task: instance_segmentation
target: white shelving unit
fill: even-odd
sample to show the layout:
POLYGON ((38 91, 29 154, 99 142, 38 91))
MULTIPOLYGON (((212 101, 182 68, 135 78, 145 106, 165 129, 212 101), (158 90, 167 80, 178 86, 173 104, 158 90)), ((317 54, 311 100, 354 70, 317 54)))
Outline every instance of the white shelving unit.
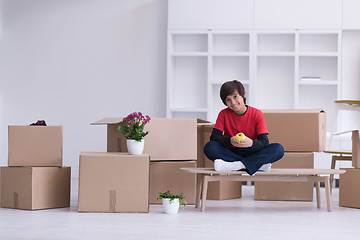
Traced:
POLYGON ((254 53, 255 57, 254 70, 254 82, 256 82, 256 98, 253 105, 261 109, 290 109, 294 108, 294 89, 295 67, 295 54, 296 50, 295 41, 295 31, 256 31, 254 38, 255 44, 254 53))
MULTIPOLYGON (((219 90, 222 83, 227 80, 238 79, 244 83, 247 93, 247 103, 261 109, 296 109, 319 108, 327 111, 327 125, 328 137, 336 117, 335 100, 342 99, 359 99, 359 75, 358 66, 360 49, 359 45, 360 35, 360 17, 358 13, 360 1, 356 0, 243 0, 168 0, 169 11, 168 18, 168 67, 167 116, 177 118, 186 117, 206 119, 215 122, 218 111, 224 107, 219 96, 219 90), (183 44, 182 49, 178 47, 175 54, 173 46, 174 40, 173 36, 180 33, 184 36, 200 34, 193 44, 193 49, 186 49, 192 41, 177 38, 179 45, 183 44), (202 61, 187 62, 183 59, 182 66, 175 62, 183 55, 193 59, 202 57, 202 61), (194 72, 192 76, 186 76, 175 69, 188 68, 194 72), (187 90, 174 90, 174 83, 188 85, 187 90), (190 81, 202 82, 196 84, 190 81), (196 97, 192 96, 195 91, 196 97)), ((337 127, 339 131, 351 129, 358 126, 359 116, 343 110, 339 115, 337 127)), ((329 167, 318 163, 314 166, 322 168, 329 167)))
POLYGON ((208 30, 174 31, 170 30, 168 34, 168 70, 167 117, 192 117, 205 119, 214 122, 218 113, 224 106, 219 97, 219 92, 221 84, 226 81, 236 79, 244 84, 247 94, 247 103, 261 109, 299 109, 320 108, 325 110, 328 114, 328 120, 335 116, 334 101, 340 98, 341 88, 341 31, 335 30, 318 31, 312 30, 261 31, 257 30, 208 30))
POLYGON ((251 84, 250 77, 251 68, 250 33, 247 31, 217 31, 206 30, 202 31, 169 31, 168 39, 168 52, 167 117, 194 117, 214 121, 218 111, 224 107, 219 97, 219 88, 225 79, 237 79, 243 82, 245 86, 249 89, 251 84))
POLYGON ((321 32, 317 31, 304 31, 299 33, 299 74, 297 78, 296 88, 299 95, 295 107, 300 109, 313 108, 320 108, 325 110, 327 114, 327 128, 328 132, 331 132, 332 123, 336 117, 336 111, 334 101, 341 98, 341 61, 342 31, 325 31, 321 32), (320 80, 301 81, 305 77, 318 77, 320 80))

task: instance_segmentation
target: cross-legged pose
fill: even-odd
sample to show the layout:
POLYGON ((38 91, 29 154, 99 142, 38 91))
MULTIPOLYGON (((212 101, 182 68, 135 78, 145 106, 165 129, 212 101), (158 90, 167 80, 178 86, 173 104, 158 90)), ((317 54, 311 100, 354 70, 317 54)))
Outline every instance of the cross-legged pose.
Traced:
POLYGON ((284 150, 281 144, 277 143, 269 143, 268 136, 268 131, 263 113, 259 110, 246 104, 246 95, 244 87, 238 80, 226 81, 221 87, 220 92, 220 96, 223 102, 227 107, 219 113, 209 141, 204 148, 204 152, 207 157, 214 162, 214 167, 216 171, 235 171, 244 169, 252 176, 257 170, 269 172, 272 163, 282 158, 284 154, 284 150), (244 140, 238 141, 236 135, 241 132, 246 136, 244 140))

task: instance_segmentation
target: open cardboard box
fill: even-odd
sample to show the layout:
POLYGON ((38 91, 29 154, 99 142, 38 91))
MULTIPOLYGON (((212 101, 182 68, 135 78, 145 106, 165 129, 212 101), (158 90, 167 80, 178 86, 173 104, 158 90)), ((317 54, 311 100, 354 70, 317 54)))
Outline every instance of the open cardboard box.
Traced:
MULTIPOLYGON (((165 161, 174 160, 193 160, 197 158, 197 119, 178 119, 152 118, 149 123, 145 125, 144 131, 149 131, 149 133, 144 139, 145 141, 143 153, 150 155, 150 160, 152 161, 167 160, 165 161)), ((105 118, 90 124, 93 125, 107 125, 107 152, 127 152, 126 141, 124 135, 119 132, 118 129, 123 118, 105 118)))

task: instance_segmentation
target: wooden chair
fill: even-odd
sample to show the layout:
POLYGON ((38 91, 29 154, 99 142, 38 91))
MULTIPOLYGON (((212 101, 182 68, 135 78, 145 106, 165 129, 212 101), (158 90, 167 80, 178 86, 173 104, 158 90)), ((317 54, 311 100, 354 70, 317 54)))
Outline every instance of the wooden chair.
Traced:
MULTIPOLYGON (((352 152, 350 151, 324 151, 325 153, 334 154, 336 154, 332 156, 331 167, 331 169, 335 169, 336 163, 336 161, 352 161, 352 152)), ((332 174, 330 174, 330 189, 332 190, 334 179, 334 175, 332 174)))
MULTIPOLYGON (((336 163, 338 161, 352 161, 352 166, 356 168, 360 168, 360 131, 358 130, 350 130, 352 131, 347 131, 335 134, 336 135, 340 135, 342 134, 351 132, 352 134, 352 150, 350 151, 342 151, 330 150, 324 151, 325 153, 334 154, 336 154, 332 156, 331 167, 331 169, 335 169, 336 163)), ((330 176, 330 188, 332 191, 333 180, 334 176, 332 173, 330 176)))

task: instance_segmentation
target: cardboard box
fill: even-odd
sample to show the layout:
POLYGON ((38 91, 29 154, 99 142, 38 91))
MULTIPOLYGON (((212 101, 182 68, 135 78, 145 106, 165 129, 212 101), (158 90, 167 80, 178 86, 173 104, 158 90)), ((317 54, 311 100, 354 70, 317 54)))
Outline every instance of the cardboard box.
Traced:
POLYGON ((347 172, 339 175, 339 206, 345 207, 360 208, 360 184, 359 186, 360 178, 360 169, 346 168, 343 169, 347 172))
POLYGON ((70 190, 71 168, 69 167, 1 167, 1 207, 10 208, 32 210, 53 208, 68 207, 70 206, 70 190))
MULTIPOLYGON (((212 200, 220 200, 240 198, 242 194, 242 182, 226 181, 219 181, 217 182, 209 182, 208 186, 208 190, 207 199, 212 200)), ((206 157, 203 151, 205 144, 210 141, 210 137, 214 126, 214 124, 208 122, 203 120, 198 120, 198 137, 197 135, 198 141, 198 159, 197 159, 199 167, 207 167, 214 168, 213 162, 206 157)))
POLYGON ((55 166, 62 167, 63 149, 63 126, 8 126, 8 166, 55 166))
POLYGON ((79 178, 78 209, 79 212, 149 212, 148 198, 149 190, 149 155, 131 155, 127 153, 81 153, 79 161, 79 178))
POLYGON ((266 122, 269 132, 268 138, 271 143, 279 143, 283 145, 285 151, 302 152, 300 151, 319 152, 325 150, 326 144, 326 113, 321 110, 263 110, 266 122))
POLYGON ((352 166, 355 168, 360 168, 360 132, 359 130, 355 130, 353 131, 352 132, 352 166))
MULTIPOLYGON (((197 158, 197 147, 196 143, 197 139, 197 119, 177 119, 153 118, 147 125, 146 123, 144 130, 150 133, 144 138, 145 142, 143 154, 150 154, 150 161, 171 160, 192 160, 197 158)), ((90 124, 93 125, 107 125, 107 152, 127 152, 126 141, 124 135, 119 132, 117 128, 122 120, 122 118, 105 118, 90 124)))
MULTIPOLYGON (((313 196, 314 184, 311 182, 255 182, 255 200, 274 200, 297 201, 313 201, 313 196)), ((272 164, 272 168, 314 168, 314 154, 309 152, 285 152, 284 157, 278 161, 272 164)))
POLYGON ((187 173, 187 172, 180 170, 180 168, 191 167, 196 167, 196 161, 164 161, 160 162, 150 162, 150 189, 149 200, 151 204, 157 203, 161 203, 161 200, 157 200, 158 192, 164 192, 170 190, 174 194, 179 194, 182 192, 184 193, 185 199, 189 204, 195 204, 196 194, 196 174, 187 173))
MULTIPOLYGON (((241 198, 242 194, 242 182, 236 181, 219 181, 215 182, 209 182, 208 184, 208 188, 207 199, 212 200, 221 200, 232 199, 241 198)), ((214 168, 214 162, 206 158, 205 161, 205 167, 210 168, 214 168)))
POLYGON ((199 120, 198 119, 197 130, 197 147, 198 145, 197 152, 197 161, 198 167, 203 167, 205 166, 205 162, 207 158, 204 153, 203 150, 206 143, 210 141, 210 137, 214 126, 214 124, 210 123, 199 122, 199 120))

